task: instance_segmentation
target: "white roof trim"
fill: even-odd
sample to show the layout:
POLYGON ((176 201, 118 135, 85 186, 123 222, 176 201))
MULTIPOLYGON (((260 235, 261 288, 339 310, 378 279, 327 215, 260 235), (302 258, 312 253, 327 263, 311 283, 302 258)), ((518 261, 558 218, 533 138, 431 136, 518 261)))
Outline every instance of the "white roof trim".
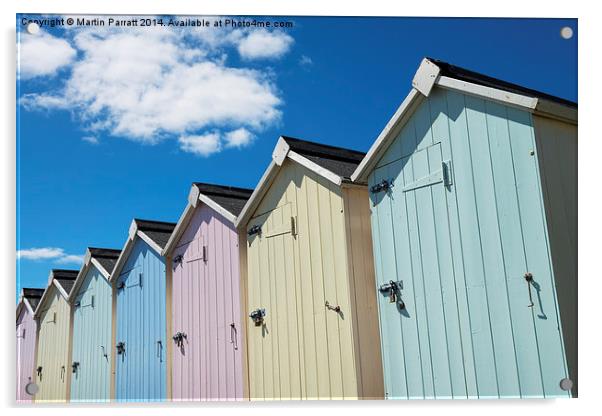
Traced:
POLYGON ((383 154, 387 150, 389 143, 392 138, 396 137, 415 107, 424 97, 417 89, 413 88, 403 101, 382 131, 352 175, 351 178, 353 182, 367 182, 368 173, 383 154))
POLYGON ((537 98, 527 96, 480 85, 448 77, 442 76, 437 80, 436 84, 442 88, 459 91, 482 98, 492 100, 508 105, 524 109, 533 110, 536 108, 538 100, 537 98))
POLYGON ((31 315, 34 315, 34 310, 30 303, 26 297, 23 297, 23 302, 27 308, 31 315))
POLYGON ((62 296, 68 301, 69 295, 61 285, 59 281, 57 279, 53 279, 54 284, 58 289, 62 296))
POLYGON ((83 265, 79 272, 72 289, 70 295, 69 293, 68 301, 71 302, 75 299, 79 290, 89 271, 91 264, 103 275, 108 282, 110 278, 110 273, 94 258, 92 256, 89 249, 87 249, 86 252, 83 265))
POLYGON ((286 158, 287 158, 305 167, 311 171, 339 186, 342 184, 342 178, 329 170, 322 167, 312 161, 293 151, 291 151, 290 147, 283 137, 280 137, 276 145, 272 154, 272 160, 238 217, 234 222, 235 227, 238 228, 246 224, 257 207, 286 158))
POLYGON ((429 96, 430 93, 438 78, 440 72, 440 68, 435 64, 428 59, 424 58, 421 63, 413 79, 412 84, 413 88, 417 90, 425 96, 429 96))
POLYGON ((236 221, 236 216, 234 215, 207 196, 201 193, 199 194, 199 200, 212 209, 220 214, 224 217, 229 221, 233 223, 236 221))
POLYGON ((368 152, 351 177, 353 182, 365 182, 370 171, 382 156, 416 107, 417 97, 428 97, 434 86, 457 91, 522 109, 537 115, 559 119, 576 125, 578 113, 577 109, 548 100, 510 92, 491 87, 484 86, 445 76, 439 76, 439 67, 435 71, 436 64, 424 58, 412 82, 413 88, 382 131, 368 152))
POLYGON ((133 247, 134 239, 136 235, 137 229, 137 225, 134 219, 130 226, 128 237, 121 252, 119 256, 116 264, 109 278, 109 282, 113 283, 117 277, 120 273, 133 247))
POLYGON ((161 253, 163 249, 156 243, 147 235, 142 231, 138 229, 137 234, 137 235, 159 254, 161 254, 161 253))
POLYGON ((242 225, 245 225, 261 200, 262 196, 270 185, 280 167, 275 160, 272 160, 254 190, 235 222, 235 227, 238 228, 242 225))
POLYGON ((293 151, 288 151, 288 157, 298 163, 328 180, 335 184, 335 185, 340 186, 342 182, 342 178, 330 171, 320 166, 312 161, 293 151))
POLYGON ((108 280, 110 276, 110 272, 103 267, 98 260, 93 257, 92 256, 90 263, 95 266, 102 275, 108 280))
MULTIPOLYGON (((193 213, 196 206, 196 203, 189 202, 186 206, 177 223, 165 247, 161 252, 161 255, 164 256, 171 254, 174 248, 176 243, 180 238, 191 219, 193 213)), ((195 200, 198 201, 198 195, 195 200)), ((194 186, 191 188, 198 189, 194 186)))

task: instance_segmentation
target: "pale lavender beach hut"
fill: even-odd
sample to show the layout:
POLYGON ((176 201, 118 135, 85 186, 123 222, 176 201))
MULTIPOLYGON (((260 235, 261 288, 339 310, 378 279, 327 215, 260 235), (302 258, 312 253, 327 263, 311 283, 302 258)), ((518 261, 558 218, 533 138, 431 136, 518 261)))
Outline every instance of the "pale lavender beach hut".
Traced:
POLYGON ((171 376, 172 398, 176 401, 220 400, 239 400, 248 396, 245 380, 243 331, 244 327, 241 323, 241 303, 239 239, 234 223, 253 190, 200 183, 194 183, 191 188, 187 205, 163 252, 168 266, 173 269, 171 287, 168 282, 168 299, 171 288, 172 318, 171 323, 172 343, 171 376))
POLYGON ((34 313, 44 291, 44 289, 23 288, 20 297, 16 312, 16 345, 17 365, 16 400, 20 403, 28 403, 32 402, 32 396, 26 392, 26 387, 32 380, 34 368, 36 345, 37 325, 34 319, 34 313))

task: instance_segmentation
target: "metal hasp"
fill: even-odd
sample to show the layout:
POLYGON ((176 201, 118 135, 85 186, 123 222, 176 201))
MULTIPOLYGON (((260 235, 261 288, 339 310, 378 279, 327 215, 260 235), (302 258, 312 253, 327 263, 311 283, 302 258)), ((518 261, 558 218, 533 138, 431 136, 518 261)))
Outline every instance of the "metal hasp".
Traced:
POLYGON ((261 326, 263 323, 265 315, 266 317, 266 313, 265 309, 261 309, 259 308, 252 311, 249 316, 253 321, 255 324, 255 326, 261 326))
POLYGON ((230 332, 231 338, 230 343, 233 344, 235 350, 238 350, 237 335, 237 331, 235 323, 231 323, 230 326, 231 330, 230 332))
POLYGON ((187 339, 187 334, 182 332, 177 332, 172 338, 178 347, 180 347, 183 345, 184 339, 187 339))
POLYGON ((182 255, 178 255, 173 258, 173 262, 174 266, 176 264, 182 263, 183 259, 183 257, 182 255))
POLYGON ((330 305, 330 304, 327 300, 325 303, 325 307, 329 310, 336 311, 334 312, 338 313, 342 310, 341 309, 339 305, 335 306, 330 305))
POLYGON ((249 235, 247 236, 252 236, 257 234, 261 234, 261 227, 258 225, 254 225, 254 226, 250 228, 247 234, 249 235))
POLYGON ((401 298, 402 281, 392 281, 392 280, 387 283, 383 284, 379 287, 379 291, 384 294, 388 292, 390 303, 397 303, 400 309, 405 309, 405 304, 401 298))
POLYGON ((393 187, 393 183, 391 179, 391 181, 386 181, 388 180, 384 179, 381 182, 370 187, 370 192, 373 193, 378 193, 383 191, 387 192, 389 189, 393 187))
POLYGON ((125 288, 125 283, 126 282, 122 281, 118 283, 117 288, 119 290, 121 290, 125 288))
POLYGON ((38 366, 36 370, 37 376, 40 377, 41 377, 43 367, 42 366, 38 366))
POLYGON ((532 273, 528 272, 526 273, 525 273, 524 277, 527 283, 528 287, 529 303, 528 307, 531 308, 534 306, 534 303, 532 299, 532 295, 531 286, 533 282, 533 277, 532 273))
POLYGON ((76 373, 79 367, 80 363, 78 362, 73 362, 72 365, 72 373, 76 373))
POLYGON ((119 342, 116 346, 116 351, 118 355, 121 355, 125 353, 125 343, 123 342, 119 342))

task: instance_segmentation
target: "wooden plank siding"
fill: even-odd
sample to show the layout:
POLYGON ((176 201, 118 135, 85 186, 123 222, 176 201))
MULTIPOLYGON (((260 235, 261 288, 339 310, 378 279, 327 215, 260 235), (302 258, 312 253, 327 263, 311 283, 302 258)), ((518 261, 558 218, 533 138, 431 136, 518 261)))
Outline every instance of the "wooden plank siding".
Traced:
POLYGON ((136 241, 119 276, 116 280, 116 343, 125 342, 125 353, 117 355, 115 351, 115 400, 120 401, 162 401, 167 399, 166 363, 168 358, 166 350, 166 279, 165 260, 140 238, 135 236, 136 241), (118 288, 123 283, 123 289, 118 288))
POLYGON ((459 398, 566 397, 567 393, 559 388, 559 381, 567 376, 563 341, 559 329, 559 311, 550 254, 532 116, 527 112, 457 92, 435 88, 409 118, 370 175, 369 187, 388 179, 394 186, 388 191, 370 195, 377 286, 395 279, 401 281, 405 309, 396 308, 385 296, 378 296, 386 397, 391 398, 459 398), (532 292, 534 307, 529 307, 528 285, 524 277, 529 271, 535 277, 532 292), (446 183, 444 168, 450 176, 446 183))
POLYGON ((23 305, 21 312, 17 318, 16 323, 16 356, 17 360, 16 365, 17 372, 16 389, 16 399, 18 403, 30 403, 33 401, 31 396, 25 392, 26 385, 34 380, 34 369, 35 355, 37 324, 29 310, 23 305))
MULTIPOLYGON (((261 234, 249 237, 247 241, 248 281, 244 283, 248 290, 247 314, 255 308, 266 308, 265 325, 257 326, 247 317, 249 392, 251 400, 294 399, 350 399, 382 397, 382 371, 378 350, 367 346, 378 343, 378 332, 361 332, 367 325, 356 317, 363 315, 369 318, 375 309, 374 283, 370 273, 365 274, 367 258, 348 259, 352 249, 347 249, 347 242, 352 239, 358 247, 371 245, 365 225, 347 227, 346 211, 341 188, 297 163, 286 160, 245 228, 261 225, 261 234), (351 290, 361 291, 366 285, 371 287, 362 298, 351 290), (333 306, 340 306, 341 314, 326 308, 326 302, 333 306)), ((355 191, 349 191, 348 199, 356 199, 355 191)), ((351 220, 362 214, 360 207, 351 220)))
POLYGON ((172 345, 172 379, 173 401, 225 400, 239 400, 243 398, 243 340, 242 336, 238 234, 232 223, 201 202, 195 209, 193 216, 177 244, 172 257, 182 256, 182 261, 173 265, 172 332, 184 332, 187 337, 180 347, 172 345), (208 256, 203 260, 203 245, 208 256))
POLYGON ((35 381, 38 385, 39 390, 34 399, 35 402, 64 402, 68 401, 67 390, 71 372, 71 364, 69 360, 70 329, 70 306, 55 286, 51 285, 46 290, 50 292, 45 296, 50 296, 45 309, 40 312, 38 320, 38 326, 36 362, 35 368, 42 367, 41 375, 35 374, 35 381))
POLYGON ((72 306, 73 312, 73 330, 72 361, 79 363, 77 371, 72 373, 70 397, 72 402, 110 402, 111 366, 111 355, 113 351, 111 340, 112 308, 112 289, 110 283, 93 264, 89 269, 75 297, 75 303, 79 302, 79 306, 72 306))

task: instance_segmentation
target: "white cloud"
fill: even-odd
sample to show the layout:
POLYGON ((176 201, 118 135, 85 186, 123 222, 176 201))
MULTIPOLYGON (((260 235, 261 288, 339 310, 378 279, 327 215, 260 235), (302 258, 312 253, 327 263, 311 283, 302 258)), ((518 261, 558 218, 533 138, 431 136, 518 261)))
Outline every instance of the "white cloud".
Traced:
POLYGON ((313 66, 313 60, 308 56, 304 55, 303 54, 299 60, 299 64, 304 67, 309 67, 313 66))
POLYGON ((64 256, 57 259, 55 263, 66 264, 82 264, 84 259, 84 256, 80 255, 64 255, 64 256))
POLYGON ((99 144, 99 140, 96 137, 92 136, 85 136, 81 138, 83 139, 82 140, 88 143, 95 145, 99 144))
POLYGON ((221 140, 218 133, 213 132, 202 135, 197 135, 181 136, 178 140, 181 150, 205 157, 217 152, 221 151, 221 140))
MULTIPOLYGON (((24 95, 19 102, 27 109, 70 109, 81 118, 87 129, 99 128, 113 135, 151 144, 170 136, 192 137, 201 131, 243 128, 260 130, 272 125, 280 119, 282 101, 271 78, 261 71, 227 66, 221 50, 199 49, 199 41, 194 45, 177 30, 145 31, 82 31, 75 34, 72 41, 83 56, 72 65, 71 73, 62 91, 24 95)), ((282 50, 282 46, 271 46, 272 51, 282 50)), ((293 39, 286 35, 290 40, 280 41, 289 44, 293 39)), ((238 37, 230 35, 229 42, 238 37)), ((283 38, 281 33, 274 38, 283 38)))
POLYGON ((239 148, 247 146, 251 144, 256 137, 248 130, 244 128, 241 128, 228 132, 225 135, 226 147, 234 147, 239 148))
POLYGON ((290 48, 294 41, 292 37, 283 32, 269 32, 264 30, 250 31, 247 36, 243 37, 238 44, 238 51, 242 58, 247 59, 278 58, 284 55, 290 48))
POLYGON ((56 263, 66 264, 67 263, 83 263, 83 256, 70 254, 65 253, 64 249, 52 247, 45 247, 43 248, 32 248, 17 251, 17 258, 20 259, 37 261, 46 260, 51 260, 56 263))
POLYGON ((39 76, 53 75, 61 68, 71 63, 76 56, 76 51, 66 40, 55 37, 45 32, 41 31, 34 36, 23 31, 20 35, 20 42, 18 46, 18 73, 21 78, 27 79, 39 76))

